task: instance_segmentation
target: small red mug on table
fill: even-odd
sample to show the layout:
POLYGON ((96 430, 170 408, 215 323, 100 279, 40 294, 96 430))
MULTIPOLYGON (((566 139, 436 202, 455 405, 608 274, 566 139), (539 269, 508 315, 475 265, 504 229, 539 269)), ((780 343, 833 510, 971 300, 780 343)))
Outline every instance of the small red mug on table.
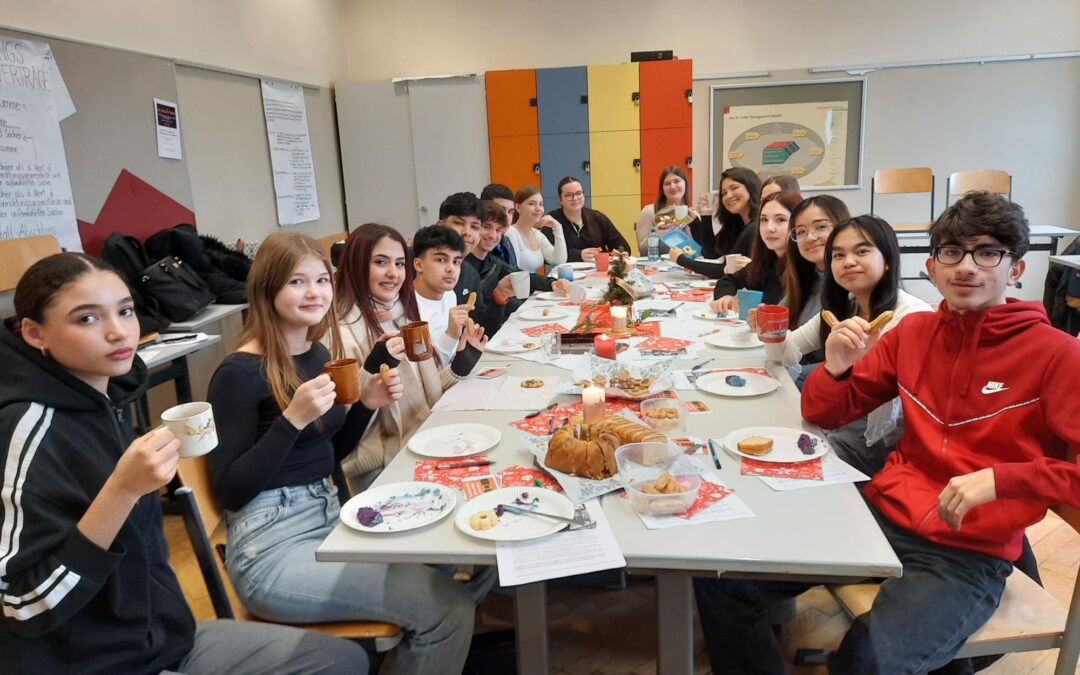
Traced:
POLYGON ((756 316, 759 338, 764 343, 779 343, 785 341, 789 323, 789 311, 787 307, 776 305, 761 305, 757 310, 756 316))

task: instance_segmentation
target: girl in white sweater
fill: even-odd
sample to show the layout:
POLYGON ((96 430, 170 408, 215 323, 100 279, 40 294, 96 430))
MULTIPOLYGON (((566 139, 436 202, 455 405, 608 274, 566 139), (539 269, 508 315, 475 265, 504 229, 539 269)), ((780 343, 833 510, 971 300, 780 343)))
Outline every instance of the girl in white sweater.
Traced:
POLYGON ((567 261, 567 248, 562 225, 550 215, 545 215, 543 196, 535 186, 524 186, 515 193, 515 207, 512 226, 508 229, 505 235, 515 250, 519 269, 536 274, 545 266, 548 270, 567 261), (541 228, 550 228, 554 237, 553 243, 537 231, 541 228))

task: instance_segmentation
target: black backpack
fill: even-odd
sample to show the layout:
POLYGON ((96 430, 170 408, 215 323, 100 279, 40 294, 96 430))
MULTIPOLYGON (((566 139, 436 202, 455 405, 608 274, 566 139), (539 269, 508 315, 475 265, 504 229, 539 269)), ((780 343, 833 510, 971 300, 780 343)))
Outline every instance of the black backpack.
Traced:
MULTIPOLYGON (((1070 267, 1051 263, 1045 280, 1043 301, 1052 325, 1072 335, 1077 335, 1080 330, 1080 311, 1074 307, 1080 295, 1080 270, 1070 267)), ((1061 255, 1080 255, 1080 236, 1063 251, 1061 255)))
MULTIPOLYGON (((243 278, 238 279, 217 265, 214 260, 221 257, 219 253, 212 255, 207 250, 204 238, 199 236, 191 224, 182 224, 160 231, 146 239, 146 251, 153 260, 171 257, 181 260, 205 282, 219 304, 241 304, 246 302, 246 268, 243 272, 243 278)), ((240 254, 241 258, 247 262, 247 257, 240 254)))
POLYGON ((143 272, 151 263, 137 238, 113 231, 105 240, 100 257, 118 270, 129 288, 134 301, 136 314, 139 321, 141 334, 162 331, 172 323, 162 312, 156 298, 144 291, 142 283, 143 272))

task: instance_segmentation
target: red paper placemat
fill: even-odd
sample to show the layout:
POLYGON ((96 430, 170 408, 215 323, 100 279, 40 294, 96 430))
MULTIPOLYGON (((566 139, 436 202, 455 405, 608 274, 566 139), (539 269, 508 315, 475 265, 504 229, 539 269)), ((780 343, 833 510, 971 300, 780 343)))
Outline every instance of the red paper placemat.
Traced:
MULTIPOLYGON (((465 460, 453 458, 443 459, 417 460, 414 469, 414 480, 438 483, 450 487, 461 489, 463 480, 468 477, 488 475, 491 471, 491 465, 439 470, 434 467, 439 464, 451 463, 465 460)), ((468 457, 468 461, 484 461, 488 459, 487 455, 482 454, 468 457)))
POLYGON ((561 486, 547 473, 535 468, 519 465, 515 465, 499 471, 496 475, 500 487, 542 487, 563 493, 561 486))
POLYGON ((704 302, 713 300, 713 291, 710 289, 689 289, 685 290, 672 291, 669 298, 674 301, 695 302, 704 302))
POLYGON ((694 343, 690 340, 668 337, 652 336, 636 346, 637 349, 644 350, 679 352, 694 343))
POLYGON ((689 509, 684 513, 679 515, 684 518, 691 518, 715 503, 733 493, 733 489, 708 481, 702 481, 697 497, 689 509))
POLYGON ((742 457, 740 473, 744 475, 812 480, 823 480, 823 472, 820 457, 804 462, 785 463, 777 462, 765 462, 742 457))
POLYGON ((564 333, 568 332, 568 329, 560 324, 554 323, 545 323, 520 330, 522 333, 532 337, 537 337, 541 335, 552 333, 564 333))
MULTIPOLYGON (((545 411, 535 417, 527 419, 523 418, 509 423, 522 431, 535 435, 545 436, 550 434, 550 420, 554 418, 555 429, 561 425, 564 419, 571 419, 582 414, 582 402, 577 402, 557 407, 549 411, 545 411)), ((616 414, 624 410, 629 410, 636 415, 640 410, 640 405, 634 402, 619 400, 607 400, 605 404, 605 414, 609 415, 616 414)))

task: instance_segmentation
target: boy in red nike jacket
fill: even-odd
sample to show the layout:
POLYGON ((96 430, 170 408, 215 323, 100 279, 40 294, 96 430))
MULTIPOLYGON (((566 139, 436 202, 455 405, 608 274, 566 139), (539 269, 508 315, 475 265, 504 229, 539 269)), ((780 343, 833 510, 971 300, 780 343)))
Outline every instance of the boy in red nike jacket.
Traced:
MULTIPOLYGON (((868 502, 904 567, 903 578, 885 581, 871 611, 856 619, 837 652, 829 656, 830 673, 919 673, 943 667, 996 609, 1026 527, 1042 520, 1048 506, 1062 502, 1080 507, 1080 466, 1066 458, 1080 447, 1080 398, 1068 375, 1080 371, 1080 341, 1051 327, 1041 303, 1005 299, 1006 291, 1025 271, 1022 257, 1029 247, 1027 222, 1021 207, 991 193, 970 193, 945 211, 930 228, 932 254, 926 268, 944 298, 937 312, 910 316, 879 340, 862 318, 850 318, 835 327, 825 343, 826 361, 805 382, 802 399, 803 417, 826 428, 840 426, 900 395, 906 427, 897 447, 864 491, 868 502)), ((729 633, 708 651, 717 671, 720 659, 737 662, 740 672, 785 672, 774 645, 753 619, 768 602, 796 593, 798 585, 727 582, 734 587, 718 589, 710 582, 697 585, 699 612, 706 600, 709 615, 721 613, 716 604, 743 618, 744 628, 729 628, 738 618, 723 618, 705 632, 729 633), (730 649, 746 654, 746 663, 730 656, 730 649)))

